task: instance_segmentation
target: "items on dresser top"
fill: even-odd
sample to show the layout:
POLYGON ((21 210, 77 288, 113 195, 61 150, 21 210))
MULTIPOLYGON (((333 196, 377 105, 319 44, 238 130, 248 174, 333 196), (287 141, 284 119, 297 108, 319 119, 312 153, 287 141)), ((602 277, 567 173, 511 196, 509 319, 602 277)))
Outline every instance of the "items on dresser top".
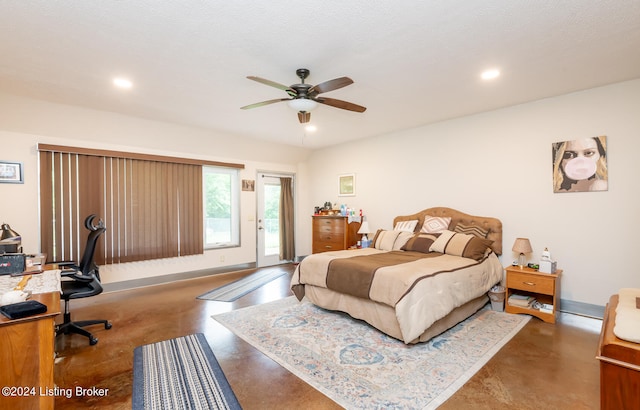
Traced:
MULTIPOLYGON (((600 410, 636 409, 640 408, 640 365, 640 344, 624 340, 616 335, 614 329, 619 323, 618 312, 626 308, 620 308, 623 295, 612 295, 605 309, 605 311, 597 355, 600 365, 600 410)), ((622 289, 625 300, 630 292, 622 289)))
POLYGON ((640 343, 640 309, 638 306, 640 299, 640 288, 624 288, 619 290, 619 301, 616 310, 615 322, 613 330, 614 334, 619 338, 628 341, 636 343, 640 343))

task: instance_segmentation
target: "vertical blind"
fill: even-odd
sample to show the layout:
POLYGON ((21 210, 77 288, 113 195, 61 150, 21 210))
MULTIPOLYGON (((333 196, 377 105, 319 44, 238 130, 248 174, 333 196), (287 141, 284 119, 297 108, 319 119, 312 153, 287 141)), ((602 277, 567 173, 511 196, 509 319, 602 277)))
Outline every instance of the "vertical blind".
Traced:
POLYGON ((41 248, 48 256, 48 260, 79 260, 82 254, 88 233, 84 226, 84 220, 88 215, 97 214, 104 222, 107 230, 101 243, 96 251, 96 264, 110 264, 191 255, 203 253, 202 165, 198 164, 187 164, 117 156, 57 151, 51 148, 43 149, 39 146, 40 152, 41 241, 41 248))

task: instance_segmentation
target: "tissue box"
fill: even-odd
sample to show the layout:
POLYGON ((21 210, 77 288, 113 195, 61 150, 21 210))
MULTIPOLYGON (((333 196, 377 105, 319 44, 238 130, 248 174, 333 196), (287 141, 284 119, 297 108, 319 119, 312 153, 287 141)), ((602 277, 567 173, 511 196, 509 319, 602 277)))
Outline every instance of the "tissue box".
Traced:
POLYGON ((555 273, 556 271, 556 261, 540 261, 538 271, 544 273, 555 273))

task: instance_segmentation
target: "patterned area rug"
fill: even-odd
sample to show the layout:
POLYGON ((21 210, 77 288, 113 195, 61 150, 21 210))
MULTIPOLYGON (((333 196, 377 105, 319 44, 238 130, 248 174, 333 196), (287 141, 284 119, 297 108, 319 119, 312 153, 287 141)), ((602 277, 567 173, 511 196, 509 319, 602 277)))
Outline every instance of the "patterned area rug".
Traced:
POLYGON ((300 303, 293 297, 212 316, 233 332, 303 380, 345 408, 354 409, 432 409, 441 404, 457 390, 527 323, 530 317, 525 315, 513 315, 484 308, 468 319, 427 342, 414 345, 407 345, 378 331, 367 324, 342 313, 326 311, 305 301, 300 303))
POLYGON ((186 336, 137 347, 134 350, 134 369, 132 403, 133 410, 214 409, 241 410, 239 403, 206 340, 203 334, 198 333, 186 336))
POLYGON ((215 289, 197 297, 199 299, 217 301, 231 302, 264 285, 281 276, 282 276, 288 273, 281 269, 275 269, 271 270, 262 270, 254 274, 248 276, 215 289))

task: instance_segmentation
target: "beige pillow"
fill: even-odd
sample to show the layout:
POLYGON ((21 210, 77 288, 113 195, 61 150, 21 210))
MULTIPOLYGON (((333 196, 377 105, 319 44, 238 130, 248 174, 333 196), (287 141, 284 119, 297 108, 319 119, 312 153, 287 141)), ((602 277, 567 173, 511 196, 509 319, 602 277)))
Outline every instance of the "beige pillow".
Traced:
POLYGON ((402 249, 408 241, 409 240, 414 236, 413 232, 409 232, 401 231, 399 235, 397 237, 392 247, 392 250, 402 250, 402 249))
POLYGON ((466 225, 462 223, 457 223, 454 229, 454 232, 459 233, 465 234, 474 235, 481 238, 486 238, 489 232, 489 231, 476 225, 466 225))
POLYGON ((401 231, 394 230, 388 231, 390 230, 384 230, 380 229, 382 230, 378 230, 374 238, 374 248, 381 250, 389 251, 393 250, 393 246, 401 231))
POLYGON ((380 229, 377 232, 373 240, 373 248, 386 251, 399 250, 405 245, 408 240, 412 237, 413 233, 396 230, 389 231, 380 229))
POLYGON ((422 233, 439 233, 445 231, 443 230, 448 230, 449 225, 451 221, 451 217, 434 217, 427 215, 425 218, 423 225, 420 231, 422 233))
POLYGON ((440 235, 430 247, 430 251, 443 253, 455 256, 459 256, 476 260, 482 260, 493 241, 485 239, 479 238, 473 235, 461 234, 446 230, 440 234, 440 235))
POLYGON ((400 231, 404 231, 413 233, 418 222, 418 220, 411 220, 407 221, 401 221, 396 224, 394 228, 394 230, 400 231))

